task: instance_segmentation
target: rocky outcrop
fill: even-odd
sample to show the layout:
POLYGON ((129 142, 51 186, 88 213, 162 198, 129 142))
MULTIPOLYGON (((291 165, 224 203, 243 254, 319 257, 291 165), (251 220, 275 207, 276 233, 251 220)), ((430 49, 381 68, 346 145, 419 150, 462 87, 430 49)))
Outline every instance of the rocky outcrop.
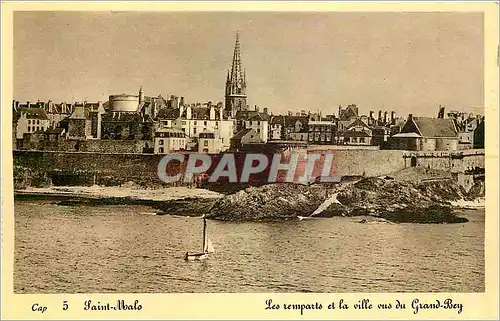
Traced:
POLYGON ((210 210, 208 218, 233 221, 267 221, 293 219, 299 216, 307 216, 313 213, 316 208, 326 199, 326 189, 319 186, 312 186, 310 187, 302 185, 281 183, 282 184, 273 184, 256 187, 251 187, 233 194, 224 197, 218 200, 210 210))
POLYGON ((393 222, 438 223, 449 223, 466 222, 467 219, 458 217, 454 214, 452 205, 448 202, 464 198, 465 192, 454 180, 440 180, 417 183, 376 178, 365 178, 353 184, 339 185, 333 188, 319 185, 307 186, 288 184, 279 184, 267 185, 256 188, 249 188, 227 196, 215 202, 209 213, 209 218, 233 221, 256 221, 292 219, 300 216, 307 217, 314 213, 314 217, 353 216, 368 216, 380 218, 393 222), (315 210, 326 200, 328 194, 337 199, 316 215, 315 210))
POLYGON ((216 199, 210 198, 188 198, 172 200, 165 201, 155 205, 154 207, 160 211, 156 215, 168 215, 189 216, 196 217, 200 216, 205 215, 209 212, 210 208, 216 203, 216 199))
POLYGON ((337 199, 340 203, 333 204, 317 216, 323 217, 368 215, 382 218, 394 222, 433 223, 455 223, 468 221, 466 219, 457 217, 454 213, 449 201, 454 201, 463 198, 465 194, 463 190, 455 181, 449 180, 432 181, 417 183, 405 181, 387 180, 376 178, 366 178, 338 192, 337 199))

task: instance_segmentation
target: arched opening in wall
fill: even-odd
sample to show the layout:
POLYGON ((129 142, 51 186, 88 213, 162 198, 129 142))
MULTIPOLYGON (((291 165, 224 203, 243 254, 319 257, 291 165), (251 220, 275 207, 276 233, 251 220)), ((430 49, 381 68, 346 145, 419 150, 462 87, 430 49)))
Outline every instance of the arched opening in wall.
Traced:
POLYGON ((416 167, 417 165, 417 158, 414 156, 412 156, 411 159, 411 167, 416 167))
POLYGON ((117 139, 121 139, 122 137, 122 126, 117 126, 116 128, 115 126, 114 138, 117 139))

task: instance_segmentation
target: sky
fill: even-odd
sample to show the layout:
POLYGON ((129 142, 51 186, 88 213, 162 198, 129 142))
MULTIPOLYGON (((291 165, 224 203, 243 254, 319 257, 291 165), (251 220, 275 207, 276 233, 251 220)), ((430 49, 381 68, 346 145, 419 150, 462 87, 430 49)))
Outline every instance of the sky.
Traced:
POLYGON ((411 113, 422 116, 436 116, 440 104, 446 106, 447 110, 475 111, 484 104, 484 42, 482 13, 404 13, 322 12, 300 13, 252 12, 15 12, 14 17, 14 99, 21 101, 107 101, 109 94, 136 94, 142 85, 146 96, 184 96, 187 102, 224 101, 224 89, 227 72, 231 65, 236 30, 240 33, 242 65, 246 72, 248 104, 279 113, 304 110, 322 111, 323 115, 338 112, 338 105, 357 104, 361 114, 368 114, 370 110, 394 110, 400 117, 411 113))

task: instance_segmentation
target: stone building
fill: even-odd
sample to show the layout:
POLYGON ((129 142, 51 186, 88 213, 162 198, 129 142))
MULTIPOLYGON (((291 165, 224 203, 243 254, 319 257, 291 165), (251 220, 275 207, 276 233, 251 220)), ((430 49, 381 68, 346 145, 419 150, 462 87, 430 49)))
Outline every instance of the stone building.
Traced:
POLYGON ((101 137, 102 139, 129 140, 152 140, 154 133, 154 123, 151 117, 142 115, 138 113, 107 113, 102 118, 102 132, 101 137))
POLYGON ((229 148, 233 151, 239 151, 246 144, 256 143, 260 143, 261 141, 260 136, 254 129, 250 128, 246 128, 241 130, 237 133, 231 138, 231 148, 229 148))
POLYGON ((420 117, 414 117, 410 113, 407 120, 403 126, 400 133, 392 136, 390 140, 390 145, 392 149, 398 149, 424 151, 433 151, 458 150, 458 133, 454 122, 452 119, 420 117))
POLYGON ((308 140, 308 124, 309 120, 308 116, 285 116, 285 122, 283 132, 283 136, 284 140, 304 141, 307 142, 308 140))
POLYGON ((355 119, 351 124, 342 134, 342 136, 339 136, 339 143, 350 145, 363 145, 363 146, 372 144, 372 129, 365 123, 360 119, 355 119))
POLYGON ((284 129, 285 123, 285 116, 277 115, 279 116, 270 116, 269 125, 268 136, 269 134, 269 140, 273 141, 274 140, 283 140, 284 129))
POLYGON ((105 113, 102 102, 92 103, 82 102, 84 103, 75 103, 73 106, 73 111, 68 120, 68 139, 101 139, 102 121, 102 115, 105 113))
POLYGON ((257 134, 259 135, 261 142, 267 142, 269 138, 269 120, 270 118, 267 112, 267 109, 264 109, 264 112, 260 112, 258 107, 256 105, 254 109, 255 110, 238 111, 236 115, 236 131, 238 132, 244 129, 254 129, 257 134))
POLYGON ((109 100, 106 105, 106 112, 102 117, 102 122, 101 139, 129 140, 147 140, 152 141, 154 138, 155 127, 153 118, 157 115, 159 109, 165 107, 165 101, 160 95, 157 97, 145 97, 142 85, 137 95, 121 94, 109 96, 109 100))
POLYGON ((332 121, 323 121, 325 120, 317 121, 311 121, 311 119, 308 123, 308 140, 310 144, 332 144, 336 143, 336 124, 332 121))

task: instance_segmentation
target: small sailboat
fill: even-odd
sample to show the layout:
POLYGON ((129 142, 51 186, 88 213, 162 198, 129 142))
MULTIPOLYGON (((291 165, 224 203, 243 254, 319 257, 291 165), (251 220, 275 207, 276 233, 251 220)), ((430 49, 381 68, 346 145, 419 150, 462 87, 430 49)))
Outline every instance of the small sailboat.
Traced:
POLYGON ((192 253, 186 252, 185 256, 185 260, 202 260, 207 258, 208 254, 213 253, 214 253, 214 249, 212 243, 208 237, 207 229, 207 225, 206 220, 204 215, 203 217, 203 241, 202 252, 198 253, 192 253))

